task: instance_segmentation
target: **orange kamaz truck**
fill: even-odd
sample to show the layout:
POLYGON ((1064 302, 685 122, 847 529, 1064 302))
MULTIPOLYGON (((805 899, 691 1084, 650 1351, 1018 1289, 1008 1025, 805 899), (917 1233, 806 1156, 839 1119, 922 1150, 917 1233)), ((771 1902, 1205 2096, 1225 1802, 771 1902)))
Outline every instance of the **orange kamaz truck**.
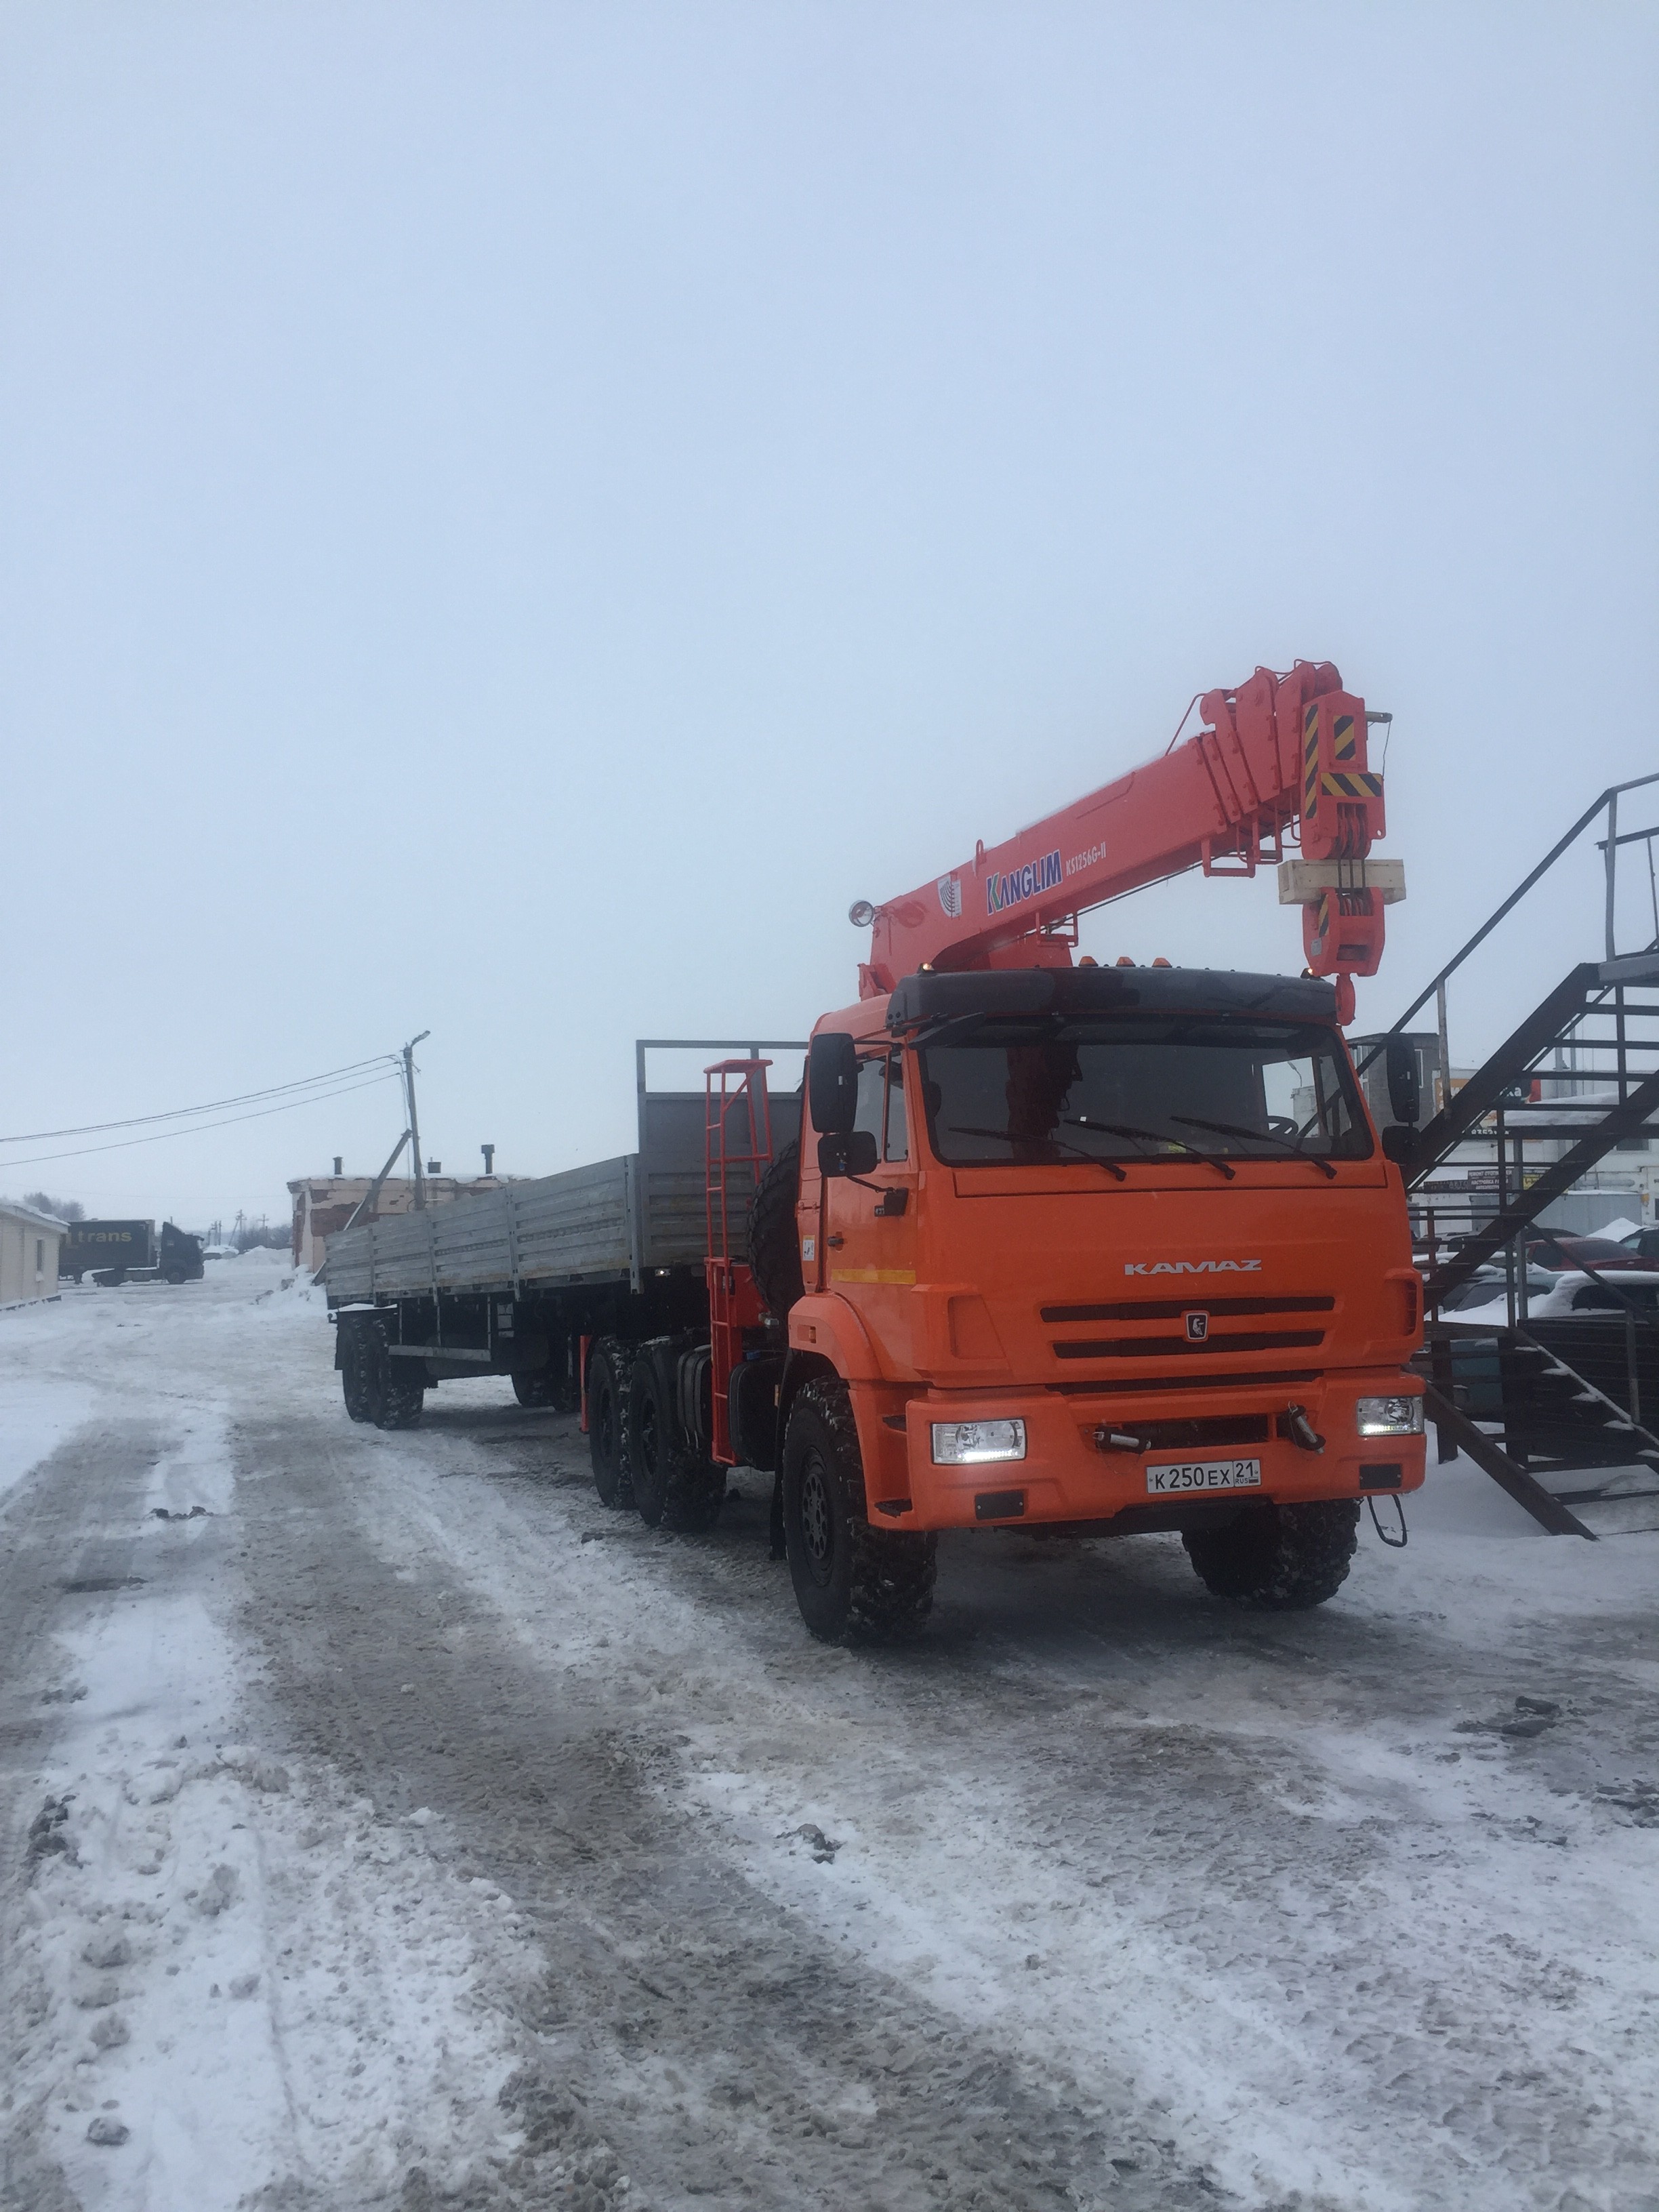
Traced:
MULTIPOLYGON (((1404 895, 1400 864, 1371 856, 1383 825, 1382 779, 1367 767, 1367 710, 1324 663, 1203 696, 1200 730, 1150 764, 900 899, 852 909, 872 936, 856 1002, 815 1024, 799 1098, 769 1088, 767 1047, 716 1050, 700 1092, 653 1091, 641 1045, 637 1152, 330 1238, 325 1267, 348 1413, 392 1428, 417 1420, 427 1388, 483 1373, 510 1374, 521 1402, 581 1408, 601 1500, 685 1531, 713 1525, 735 1464, 774 1475, 773 1534, 809 1630, 831 1642, 914 1634, 930 1610, 938 1532, 958 1528, 1093 1536, 1178 1531, 1198 1575, 1222 1599, 1288 1608, 1328 1599, 1346 1575, 1364 1498, 1413 1490, 1424 1479, 1421 1385, 1407 1368, 1422 1323, 1401 1176, 1370 1121, 1343 1036, 1357 975, 1376 972, 1386 902, 1404 895), (1292 977, 1078 959, 1079 914, 1180 871, 1251 877, 1267 865, 1304 916, 1304 971, 1292 977)), ((1389 1071, 1395 1113, 1414 1122, 1415 1063, 1404 1052, 1389 1071)))

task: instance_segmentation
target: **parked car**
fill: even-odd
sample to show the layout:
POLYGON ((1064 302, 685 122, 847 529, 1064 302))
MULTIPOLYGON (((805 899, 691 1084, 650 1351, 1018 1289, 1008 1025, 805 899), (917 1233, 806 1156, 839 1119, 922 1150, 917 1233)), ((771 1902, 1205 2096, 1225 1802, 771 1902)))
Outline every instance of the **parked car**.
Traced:
MULTIPOLYGON (((1506 1298, 1506 1271, 1501 1263, 1487 1262, 1476 1270, 1475 1273, 1442 1299, 1439 1310, 1443 1316, 1462 1315, 1468 1311, 1506 1298)), ((1553 1291, 1560 1278, 1559 1273, 1534 1265, 1528 1270, 1526 1287, 1529 1305, 1535 1308, 1536 1303, 1553 1291)))
POLYGON ((1621 1247, 1628 1253, 1645 1260, 1659 1262, 1659 1224, 1638 1230, 1618 1240, 1621 1247))
MULTIPOLYGON (((1568 1270, 1553 1273, 1535 1269, 1528 1278, 1527 1321, 1550 1320, 1570 1315, 1626 1313, 1633 1307, 1639 1312, 1659 1314, 1659 1267, 1639 1269, 1628 1265, 1604 1281, 1598 1281, 1580 1271, 1568 1270)), ((1482 1291, 1479 1274, 1472 1280, 1456 1311, 1459 1321, 1491 1319, 1501 1326, 1505 1293, 1501 1271, 1495 1270, 1482 1291)))
POLYGON ((1525 1249, 1530 1263, 1559 1272, 1587 1265, 1598 1270, 1621 1270, 1643 1264, 1654 1255, 1632 1253, 1623 1243, 1601 1237, 1545 1232, 1528 1240, 1525 1249))

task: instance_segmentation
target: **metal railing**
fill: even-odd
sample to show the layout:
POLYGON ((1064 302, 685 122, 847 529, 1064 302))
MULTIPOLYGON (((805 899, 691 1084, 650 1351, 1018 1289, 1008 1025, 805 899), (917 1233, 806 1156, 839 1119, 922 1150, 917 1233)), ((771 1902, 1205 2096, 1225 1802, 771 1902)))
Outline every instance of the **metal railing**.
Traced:
POLYGON ((1659 825, 1620 835, 1618 829, 1619 801, 1626 793, 1659 783, 1659 771, 1607 787, 1440 970, 1379 1040, 1358 1066, 1362 1075, 1385 1050, 1389 1039, 1401 1033, 1432 998, 1436 1002, 1443 1082, 1449 1093, 1446 986, 1450 978, 1605 811, 1607 835, 1595 842, 1604 854, 1605 884, 1604 957, 1609 961, 1619 957, 1616 945, 1617 854, 1626 846, 1641 843, 1647 848, 1650 888, 1654 890, 1655 934, 1643 951, 1659 949, 1659 882, 1655 876, 1651 841, 1659 835, 1659 825))

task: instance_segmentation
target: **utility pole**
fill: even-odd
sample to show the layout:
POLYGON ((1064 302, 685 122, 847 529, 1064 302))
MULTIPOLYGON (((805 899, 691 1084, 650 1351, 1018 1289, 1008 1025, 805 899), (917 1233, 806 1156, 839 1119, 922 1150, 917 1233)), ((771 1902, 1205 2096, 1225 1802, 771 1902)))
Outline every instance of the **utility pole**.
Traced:
POLYGON ((416 1105, 413 1055, 414 1047, 429 1036, 426 1030, 407 1042, 402 1050, 409 1124, 413 1152, 414 1182, 414 1208, 423 1212, 426 1203, 422 1160, 416 1105))

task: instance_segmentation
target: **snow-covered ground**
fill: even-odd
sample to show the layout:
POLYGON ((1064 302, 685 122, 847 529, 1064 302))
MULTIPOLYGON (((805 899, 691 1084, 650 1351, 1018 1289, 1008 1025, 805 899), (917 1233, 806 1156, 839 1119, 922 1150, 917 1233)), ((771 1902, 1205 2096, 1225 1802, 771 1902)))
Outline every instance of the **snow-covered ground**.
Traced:
POLYGON ((1433 1470, 1401 1553, 1370 1533, 1340 1597, 1309 1616, 1240 1614, 1206 1597, 1172 1538, 1107 1546, 968 1534, 945 1546, 935 1626, 900 1654, 832 1653, 806 1638, 765 1542, 766 1481, 746 1474, 712 1538, 665 1538, 598 1504, 570 1420, 519 1409, 499 1382, 444 1387, 413 1435, 354 1428, 340 1410, 321 1298, 254 1253, 180 1289, 137 1285, 0 1316, 0 2203, 16 2212, 456 2206, 960 2208, 1598 2208, 1659 2207, 1659 1534, 1550 1540, 1469 1467, 1433 1470))

